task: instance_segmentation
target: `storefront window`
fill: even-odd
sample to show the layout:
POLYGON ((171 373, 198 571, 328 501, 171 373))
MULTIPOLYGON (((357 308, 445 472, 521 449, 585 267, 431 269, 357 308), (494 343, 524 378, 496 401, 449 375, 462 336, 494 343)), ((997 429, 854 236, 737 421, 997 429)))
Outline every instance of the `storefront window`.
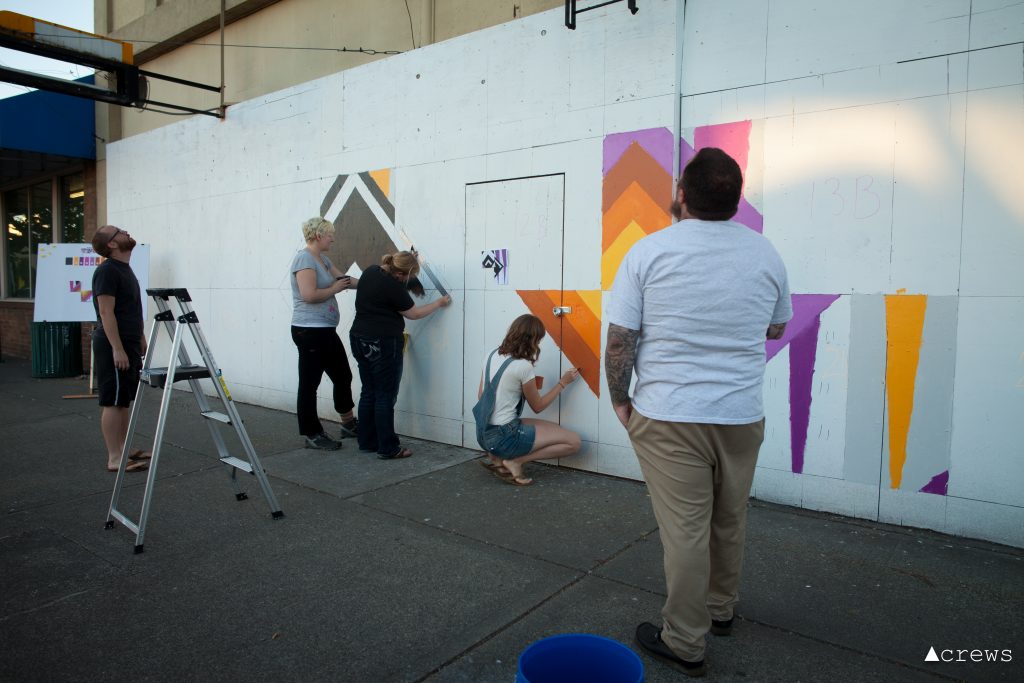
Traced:
POLYGON ((4 193, 4 215, 6 250, 7 296, 17 298, 31 298, 34 292, 36 259, 38 251, 38 244, 51 242, 53 238, 52 186, 50 180, 27 188, 21 188, 4 193))
POLYGON ((4 192, 4 201, 5 213, 4 217, 6 246, 7 296, 25 298, 31 297, 32 285, 30 258, 30 231, 28 225, 28 188, 4 192))
POLYGON ((60 242, 67 243, 82 243, 84 238, 84 221, 85 201, 84 174, 78 173, 61 178, 61 206, 62 216, 60 242))

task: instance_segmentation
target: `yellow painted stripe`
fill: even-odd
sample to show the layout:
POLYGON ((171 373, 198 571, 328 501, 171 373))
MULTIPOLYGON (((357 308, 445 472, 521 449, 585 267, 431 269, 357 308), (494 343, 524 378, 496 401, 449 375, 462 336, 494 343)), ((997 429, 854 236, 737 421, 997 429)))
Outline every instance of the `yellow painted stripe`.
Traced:
POLYGON ((636 223, 632 221, 619 235, 611 245, 603 252, 601 269, 602 275, 602 289, 607 291, 611 289, 616 274, 626 254, 633 245, 648 234, 636 223))
POLYGON ((901 485, 903 470, 907 456, 907 440, 913 409, 915 387, 927 301, 927 295, 886 295, 886 323, 887 343, 886 388, 889 428, 889 465, 891 488, 898 489, 901 485))
POLYGON ((602 292, 599 290, 589 290, 587 291, 577 291, 577 293, 593 315, 599 320, 601 319, 601 300, 602 292))

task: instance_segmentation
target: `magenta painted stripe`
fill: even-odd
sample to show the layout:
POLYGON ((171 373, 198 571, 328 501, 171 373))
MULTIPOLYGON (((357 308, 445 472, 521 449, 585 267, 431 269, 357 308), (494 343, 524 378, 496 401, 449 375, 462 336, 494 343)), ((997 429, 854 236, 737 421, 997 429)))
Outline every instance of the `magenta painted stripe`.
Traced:
POLYGON ((766 360, 770 360, 797 336, 811 325, 817 325, 819 315, 826 310, 839 298, 839 294, 793 294, 792 299, 794 315, 787 325, 785 333, 780 340, 770 340, 766 342, 766 360))
POLYGON ((697 127, 694 132, 694 142, 697 149, 708 147, 715 147, 720 148, 736 160, 742 171, 746 174, 749 152, 749 138, 752 126, 752 121, 743 121, 697 127))
POLYGON ((950 471, 946 470, 932 478, 929 483, 920 489, 920 492, 942 495, 947 495, 948 488, 949 472, 950 471))
POLYGON ((643 130, 612 134, 605 137, 603 151, 603 175, 607 175, 609 171, 619 160, 633 142, 639 143, 657 163, 663 167, 667 173, 672 174, 672 159, 674 136, 668 128, 653 128, 643 130))
MULTIPOLYGON (((754 207, 750 203, 745 197, 741 197, 739 208, 734 220, 750 228, 759 234, 763 234, 764 223, 762 214, 754 207)), ((684 139, 680 139, 679 151, 680 155, 680 172, 696 153, 696 149, 684 139)), ((716 139, 714 135, 705 134, 695 135, 699 148, 710 145, 699 143, 704 140, 712 140, 716 139)), ((746 156, 744 156, 741 166, 745 174, 746 156)), ((697 128, 698 133, 706 128, 712 128, 716 126, 697 128)), ((749 133, 749 124, 746 131, 749 133)))

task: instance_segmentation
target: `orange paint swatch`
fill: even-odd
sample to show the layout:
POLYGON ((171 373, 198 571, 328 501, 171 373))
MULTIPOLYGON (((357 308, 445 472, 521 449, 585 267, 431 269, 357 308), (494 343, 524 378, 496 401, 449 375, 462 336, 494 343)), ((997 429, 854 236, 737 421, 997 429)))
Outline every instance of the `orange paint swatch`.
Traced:
POLYGON ((898 489, 901 483, 903 471, 907 456, 907 441, 913 409, 915 387, 927 301, 927 295, 886 295, 887 360, 886 365, 886 390, 889 424, 889 465, 891 488, 898 489))
POLYGON ((599 307, 599 292, 566 290, 516 290, 531 312, 542 321, 548 334, 573 366, 579 370, 581 377, 595 394, 599 396, 600 350, 600 318, 594 311, 595 301, 599 307), (555 306, 570 306, 573 312, 557 318, 552 311, 555 306))

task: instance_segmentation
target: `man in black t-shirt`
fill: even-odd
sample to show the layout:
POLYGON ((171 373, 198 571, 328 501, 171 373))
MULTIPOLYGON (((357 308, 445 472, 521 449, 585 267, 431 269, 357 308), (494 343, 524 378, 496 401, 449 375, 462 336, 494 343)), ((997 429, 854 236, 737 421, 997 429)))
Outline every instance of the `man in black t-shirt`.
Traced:
MULTIPOLYGON (((101 429, 107 450, 107 471, 116 472, 119 468, 130 417, 130 406, 136 395, 146 345, 139 283, 129 264, 136 242, 128 232, 106 224, 98 229, 92 239, 93 251, 106 258, 95 271, 92 282, 93 300, 97 316, 97 326, 93 334, 93 361, 101 409, 101 429)), ((126 471, 141 471, 147 469, 150 453, 141 451, 132 451, 126 471)))

